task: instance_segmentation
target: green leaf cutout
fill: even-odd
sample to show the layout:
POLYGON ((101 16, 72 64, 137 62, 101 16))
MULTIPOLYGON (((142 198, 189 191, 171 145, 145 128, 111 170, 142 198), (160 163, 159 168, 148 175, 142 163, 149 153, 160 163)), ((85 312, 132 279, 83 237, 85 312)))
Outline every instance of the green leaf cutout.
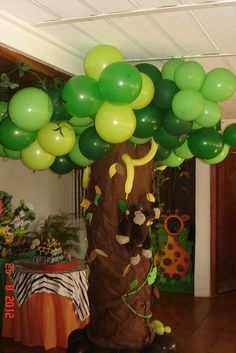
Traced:
POLYGON ((128 208, 127 202, 125 200, 121 199, 119 199, 118 203, 120 211, 123 213, 125 213, 128 208))
POLYGON ((152 285, 155 281, 157 274, 157 267, 153 267, 152 271, 149 273, 147 281, 148 285, 152 285))
POLYGON ((136 277, 135 280, 134 278, 130 284, 130 289, 132 290, 136 288, 138 284, 138 280, 136 277))

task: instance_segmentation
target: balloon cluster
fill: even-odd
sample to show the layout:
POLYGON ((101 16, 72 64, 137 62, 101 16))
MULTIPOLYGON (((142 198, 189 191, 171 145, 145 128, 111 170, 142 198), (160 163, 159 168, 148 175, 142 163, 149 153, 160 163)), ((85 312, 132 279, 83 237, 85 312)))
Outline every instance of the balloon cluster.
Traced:
POLYGON ((230 70, 223 68, 216 68, 206 74, 202 66, 194 61, 185 61, 181 59, 171 59, 164 64, 161 70, 149 63, 142 63, 134 66, 126 62, 118 49, 109 45, 98 45, 88 52, 84 60, 85 75, 74 76, 64 84, 52 85, 42 89, 31 87, 21 89, 13 95, 9 102, 0 102, 0 156, 21 160, 26 167, 33 170, 43 170, 49 168, 59 174, 65 174, 77 166, 86 167, 98 160, 105 158, 110 152, 113 145, 129 140, 135 145, 147 143, 152 137, 159 146, 155 157, 161 164, 173 167, 179 166, 184 160, 195 156, 210 164, 220 163, 226 156, 230 147, 236 147, 236 124, 230 124, 222 134, 220 127, 221 114, 219 102, 226 100, 234 94, 236 89, 236 78, 230 70))

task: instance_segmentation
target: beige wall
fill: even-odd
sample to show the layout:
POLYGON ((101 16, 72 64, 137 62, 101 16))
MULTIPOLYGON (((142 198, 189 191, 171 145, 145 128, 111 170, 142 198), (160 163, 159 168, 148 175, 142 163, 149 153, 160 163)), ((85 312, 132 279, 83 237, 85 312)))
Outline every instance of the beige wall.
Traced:
POLYGON ((55 214, 60 212, 60 210, 66 212, 73 212, 73 176, 72 172, 62 176, 61 177, 49 170, 34 172, 26 168, 19 160, 7 160, 0 157, 0 190, 8 192, 13 195, 12 203, 15 207, 22 198, 26 202, 30 202, 33 204, 36 214, 37 220, 35 226, 48 216, 51 214, 55 214))

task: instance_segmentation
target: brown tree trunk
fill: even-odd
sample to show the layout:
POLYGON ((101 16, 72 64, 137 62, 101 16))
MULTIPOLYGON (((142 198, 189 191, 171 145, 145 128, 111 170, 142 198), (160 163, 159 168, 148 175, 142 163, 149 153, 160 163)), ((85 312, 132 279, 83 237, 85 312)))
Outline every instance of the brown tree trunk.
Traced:
MULTIPOLYGON (((145 280, 150 269, 151 261, 143 256, 137 265, 130 265, 130 256, 127 246, 119 244, 116 239, 121 213, 118 204, 119 199, 125 200, 124 186, 126 178, 126 170, 121 158, 123 153, 129 154, 131 158, 137 159, 142 157, 150 150, 150 144, 134 146, 131 142, 127 141, 121 144, 114 145, 112 152, 106 159, 98 161, 92 166, 91 176, 88 193, 88 198, 92 203, 95 198, 95 185, 101 189, 101 196, 97 204, 92 206, 93 218, 88 224, 88 241, 89 245, 88 256, 94 257, 95 249, 101 250, 104 254, 97 251, 95 259, 91 262, 89 280, 89 297, 91 312, 91 320, 87 330, 88 338, 99 347, 118 350, 124 348, 138 349, 152 342, 154 334, 149 325, 149 319, 145 318, 150 312, 150 286, 146 284, 136 293, 126 298, 128 303, 123 302, 122 295, 133 290, 131 284, 135 280, 137 287, 141 286, 145 280), (111 179, 109 175, 109 166, 118 161, 124 168, 124 175, 115 174, 111 179)), ((128 205, 137 204, 144 195, 152 191, 154 180, 153 160, 146 165, 135 167, 135 174, 133 188, 127 200, 128 205)))

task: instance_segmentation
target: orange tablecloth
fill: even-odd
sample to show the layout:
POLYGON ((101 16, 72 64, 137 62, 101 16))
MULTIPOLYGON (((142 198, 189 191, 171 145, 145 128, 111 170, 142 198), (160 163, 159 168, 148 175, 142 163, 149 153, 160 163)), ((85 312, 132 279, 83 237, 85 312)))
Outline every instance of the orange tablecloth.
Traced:
POLYGON ((76 328, 82 328, 88 324, 88 318, 81 322, 75 312, 75 306, 70 298, 69 298, 55 294, 43 293, 39 294, 33 294, 25 303, 18 307, 15 300, 15 304, 14 319, 3 319, 2 334, 3 337, 12 337, 14 341, 20 341, 24 344, 31 347, 38 346, 42 346, 46 349, 50 349, 56 347, 67 347, 67 339, 69 334, 76 328))

